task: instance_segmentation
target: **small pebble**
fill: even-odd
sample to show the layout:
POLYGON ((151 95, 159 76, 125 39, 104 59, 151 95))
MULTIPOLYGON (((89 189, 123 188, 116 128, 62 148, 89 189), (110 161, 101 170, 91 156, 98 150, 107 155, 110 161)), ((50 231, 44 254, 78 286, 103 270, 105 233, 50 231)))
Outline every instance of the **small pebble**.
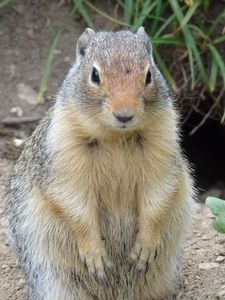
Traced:
POLYGON ((9 284, 8 283, 4 283, 2 286, 2 288, 6 290, 9 289, 9 284))
POLYGON ((25 279, 21 278, 20 280, 19 278, 18 285, 23 286, 24 286, 26 282, 25 279))
POLYGON ((217 294, 216 298, 220 300, 224 300, 225 298, 225 285, 223 286, 222 286, 217 294))
POLYGON ((1 270, 2 268, 3 270, 8 268, 8 265, 4 264, 1 266, 1 270))
POLYGON ((215 268, 218 268, 219 266, 219 264, 214 262, 210 262, 212 263, 200 263, 199 265, 199 269, 203 270, 207 270, 215 268))
POLYGON ((218 256, 215 260, 215 261, 220 263, 224 261, 225 261, 225 256, 218 256))

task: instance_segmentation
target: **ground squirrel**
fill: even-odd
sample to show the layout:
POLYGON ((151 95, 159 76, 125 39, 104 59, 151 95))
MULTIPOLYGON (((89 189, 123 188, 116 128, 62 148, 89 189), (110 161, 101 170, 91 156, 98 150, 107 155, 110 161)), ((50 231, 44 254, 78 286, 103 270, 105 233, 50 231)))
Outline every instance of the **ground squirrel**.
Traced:
POLYGON ((187 163, 180 150, 177 117, 171 90, 153 61, 151 41, 142 26, 135 34, 127 30, 116 32, 96 32, 87 28, 77 42, 76 60, 63 83, 53 107, 42 120, 26 143, 13 171, 8 192, 7 217, 9 234, 25 272, 28 285, 28 298, 32 300, 63 300, 82 299, 121 300, 140 300, 161 299, 173 290, 181 244, 194 206, 192 181, 187 163))

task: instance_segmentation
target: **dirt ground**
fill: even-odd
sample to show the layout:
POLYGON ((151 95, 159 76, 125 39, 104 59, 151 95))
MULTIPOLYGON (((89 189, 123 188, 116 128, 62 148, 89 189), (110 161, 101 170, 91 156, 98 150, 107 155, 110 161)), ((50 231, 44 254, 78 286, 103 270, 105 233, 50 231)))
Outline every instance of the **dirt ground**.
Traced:
MULTIPOLYGON (((0 55, 1 59, 0 88, 0 122, 7 117, 15 117, 28 116, 37 117, 42 116, 55 94, 70 65, 74 61, 75 49, 75 41, 86 25, 77 17, 69 24, 65 31, 55 54, 54 64, 45 104, 37 107, 35 101, 46 56, 55 31, 69 10, 69 4, 65 1, 33 1, 21 0, 15 1, 13 5, 0 11, 0 55)), ((179 277, 176 299, 221 299, 225 300, 225 236, 217 234, 211 226, 211 212, 201 203, 195 217, 186 242, 184 246, 184 250, 179 277)), ((25 280, 15 257, 7 240, 4 227, 3 198, 10 170, 19 150, 18 146, 29 134, 32 129, 29 125, 16 128, 10 128, 0 125, 0 300, 19 300, 26 299, 25 280)), ((203 200, 207 195, 220 196, 224 190, 216 188, 208 191, 202 196, 203 200)), ((108 28, 109 24, 96 19, 99 28, 108 28)), ((106 8, 110 9, 106 0, 106 8)))

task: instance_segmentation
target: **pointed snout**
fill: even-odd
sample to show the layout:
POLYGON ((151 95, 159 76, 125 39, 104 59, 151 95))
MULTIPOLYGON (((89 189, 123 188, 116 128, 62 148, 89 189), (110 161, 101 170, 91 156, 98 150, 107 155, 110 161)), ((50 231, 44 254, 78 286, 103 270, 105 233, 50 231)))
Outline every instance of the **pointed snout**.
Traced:
POLYGON ((138 97, 128 95, 124 95, 126 96, 122 97, 115 99, 115 97, 111 103, 112 107, 112 112, 115 119, 120 122, 124 124, 129 122, 133 120, 140 109, 140 102, 138 98, 138 97))

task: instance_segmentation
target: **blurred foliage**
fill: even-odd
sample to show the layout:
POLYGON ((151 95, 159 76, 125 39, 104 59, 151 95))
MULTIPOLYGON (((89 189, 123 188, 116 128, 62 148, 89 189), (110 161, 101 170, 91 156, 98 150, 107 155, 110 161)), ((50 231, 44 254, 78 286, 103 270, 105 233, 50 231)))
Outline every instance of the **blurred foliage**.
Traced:
MULTIPOLYGON (((150 36, 152 41, 155 58, 163 73, 174 90, 180 92, 175 82, 177 78, 183 77, 183 81, 186 81, 184 86, 185 90, 191 92, 197 89, 203 100, 206 93, 213 99, 212 109, 205 115, 209 118, 213 108, 219 108, 221 122, 225 122, 225 113, 223 99, 222 99, 225 86, 225 65, 220 49, 225 40, 224 24, 225 8, 213 19, 209 20, 211 0, 186 0, 182 1, 176 0, 118 0, 114 3, 115 11, 114 16, 103 11, 97 7, 97 0, 95 6, 91 1, 85 0, 72 0, 73 12, 78 12, 90 28, 96 28, 92 18, 93 12, 113 23, 115 29, 123 27, 128 28, 135 32, 139 26, 145 26, 147 32, 150 36), (184 72, 174 76, 171 71, 172 59, 166 64, 163 58, 160 51, 162 47, 170 47, 172 53, 179 50, 179 54, 176 58, 179 62, 183 62, 184 68, 184 72)), ((49 62, 52 56, 51 48, 47 61, 39 96, 39 100, 43 97, 43 93, 47 86, 47 82, 49 71, 49 62)), ((59 29, 60 35, 63 30, 59 29)), ((56 46, 54 40, 52 45, 56 46)), ((190 101, 189 106, 193 103, 190 101)))
MULTIPOLYGON (((77 13, 81 15, 88 27, 95 28, 95 23, 92 16, 96 14, 112 22, 114 29, 127 28, 135 32, 140 26, 144 26, 152 41, 155 58, 157 63, 170 84, 175 91, 179 92, 183 89, 186 93, 197 94, 193 91, 197 91, 199 101, 204 99, 207 94, 213 99, 212 106, 206 116, 209 117, 215 107, 219 113, 221 122, 225 122, 224 96, 225 86, 225 65, 223 57, 225 50, 224 44, 225 40, 225 8, 221 2, 219 12, 212 17, 211 7, 216 5, 217 1, 206 0, 114 0, 111 5, 115 9, 110 14, 100 9, 102 2, 98 1, 80 0, 71 0, 71 11, 60 26, 54 37, 50 47, 48 56, 46 60, 37 101, 42 101, 47 85, 52 65, 54 51, 59 43, 60 37, 69 20, 77 13), (180 82, 184 82, 181 88, 176 85, 178 77, 180 82), (162 58, 162 53, 167 53, 166 60, 162 58), (173 66, 177 66, 178 70, 174 71, 173 66), (179 67, 182 63, 182 69, 179 67)), ((0 0, 0 8, 12 1, 13 0, 0 0)), ((189 103, 190 107, 193 99, 190 99, 189 103)))
POLYGON ((211 209, 212 214, 216 216, 216 218, 217 219, 213 220, 212 224, 216 231, 217 231, 220 233, 221 233, 225 234, 225 201, 214 197, 208 197, 206 201, 206 205, 211 209))
POLYGON ((0 9, 9 4, 14 0, 0 0, 0 9))

